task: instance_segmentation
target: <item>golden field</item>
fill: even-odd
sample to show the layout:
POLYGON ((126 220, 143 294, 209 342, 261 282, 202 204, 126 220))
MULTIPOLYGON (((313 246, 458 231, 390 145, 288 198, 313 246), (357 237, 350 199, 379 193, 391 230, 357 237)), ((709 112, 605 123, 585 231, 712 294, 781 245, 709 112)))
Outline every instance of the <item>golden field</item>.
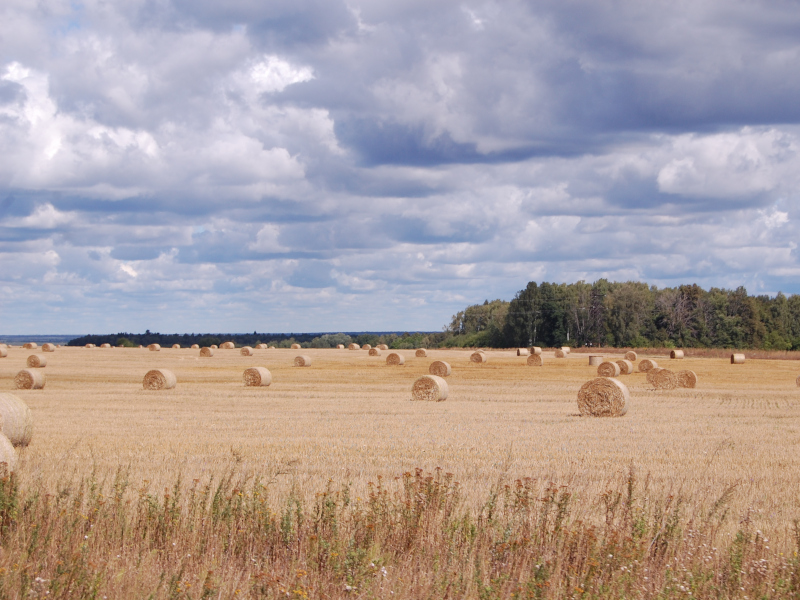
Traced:
MULTIPOLYGON (((663 367, 696 371, 698 388, 651 391, 642 373, 619 377, 630 389, 629 411, 625 417, 600 419, 579 416, 576 400, 579 387, 596 374, 585 353, 558 360, 545 351, 543 368, 529 367, 512 351, 490 351, 488 364, 469 363, 470 350, 429 350, 426 358, 415 358, 413 350, 402 351, 407 363, 394 367, 362 350, 256 350, 253 356, 241 356, 238 350, 217 350, 212 358, 199 358, 199 351, 190 349, 60 348, 48 355, 46 389, 14 392, 13 378, 30 354, 42 351, 12 348, 0 362, 0 389, 13 392, 28 403, 36 420, 32 444, 19 453, 19 488, 56 492, 94 473, 99 481, 110 481, 121 466, 133 487, 161 492, 181 480, 218 481, 230 472, 261 476, 265 498, 277 507, 292 493, 311 506, 322 491, 348 484, 355 498, 367 498, 380 476, 386 483, 413 471, 451 473, 461 490, 464 509, 479 512, 495 489, 531 477, 538 492, 549 487, 570 490, 572 520, 602 525, 604 517, 599 500, 606 491, 623 489, 631 473, 651 498, 682 498, 681 522, 700 521, 723 496, 728 515, 713 532, 716 540, 732 539, 745 523, 748 530, 764 532, 772 551, 790 554, 795 550, 795 520, 800 518, 800 389, 796 384, 800 362, 791 360, 752 360, 732 366, 727 359, 651 357, 663 367), (451 363, 448 400, 438 403, 412 402, 411 385, 435 359, 451 363), (170 368, 179 380, 174 390, 144 391, 141 379, 150 368, 170 368), (270 387, 244 388, 241 373, 249 366, 267 366, 274 380, 270 387), (292 359, 301 353, 313 358, 310 368, 294 368, 292 359)), ((300 587, 323 597, 320 583, 300 587)), ((219 588, 220 597, 235 593, 231 583, 219 588)), ((585 597, 569 589, 558 597, 585 597)))

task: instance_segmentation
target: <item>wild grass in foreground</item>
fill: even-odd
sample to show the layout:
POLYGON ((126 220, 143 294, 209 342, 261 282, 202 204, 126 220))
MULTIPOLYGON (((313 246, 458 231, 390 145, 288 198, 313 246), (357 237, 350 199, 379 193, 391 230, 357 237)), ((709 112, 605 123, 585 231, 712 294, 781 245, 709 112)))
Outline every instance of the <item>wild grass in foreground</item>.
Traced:
POLYGON ((631 469, 627 479, 595 500, 591 514, 575 515, 569 488, 528 479, 494 485, 481 510, 469 511, 462 503, 460 485, 447 473, 424 474, 420 469, 387 483, 378 478, 365 498, 353 497, 347 484, 336 486, 332 481, 308 506, 293 494, 269 502, 270 482, 233 472, 221 481, 176 481, 170 490, 154 491, 145 483, 134 489, 120 470, 112 481, 99 482, 93 476, 52 491, 23 488, 14 475, 0 480, 0 595, 4 598, 718 598, 800 598, 800 531, 795 523, 794 548, 770 548, 769 541, 744 518, 735 536, 725 539, 718 533, 728 514, 725 506, 733 491, 726 489, 704 514, 693 514, 687 499, 676 496, 656 497, 631 469))

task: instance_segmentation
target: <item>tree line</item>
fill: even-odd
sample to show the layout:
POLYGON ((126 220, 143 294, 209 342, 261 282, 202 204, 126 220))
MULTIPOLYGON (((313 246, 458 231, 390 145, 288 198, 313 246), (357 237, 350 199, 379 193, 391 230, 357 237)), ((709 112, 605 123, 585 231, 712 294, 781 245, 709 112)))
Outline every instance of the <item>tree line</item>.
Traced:
POLYGON ((800 295, 750 296, 744 287, 731 290, 716 288, 705 290, 695 284, 662 289, 640 282, 613 282, 601 279, 593 283, 580 282, 568 284, 531 282, 510 301, 496 300, 470 306, 454 315, 445 330, 449 338, 447 345, 464 346, 519 347, 534 345, 546 347, 571 346, 747 348, 773 350, 800 350, 800 295))

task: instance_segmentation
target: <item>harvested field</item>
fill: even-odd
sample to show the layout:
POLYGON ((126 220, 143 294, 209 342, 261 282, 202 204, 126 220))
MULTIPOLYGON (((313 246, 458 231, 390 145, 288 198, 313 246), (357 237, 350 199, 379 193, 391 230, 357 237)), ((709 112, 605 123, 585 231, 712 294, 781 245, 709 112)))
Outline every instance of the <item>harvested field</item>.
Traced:
MULTIPOLYGON (((0 390, 12 392, 29 405, 35 421, 31 445, 20 451, 17 467, 21 492, 38 486, 55 494, 93 475, 108 486, 122 466, 135 503, 144 485, 155 497, 174 486, 179 476, 188 488, 196 478, 201 486, 235 472, 235 479, 259 475, 268 483, 262 493, 279 520, 291 489, 309 514, 331 478, 335 491, 348 484, 350 496, 366 506, 371 487, 381 477, 392 495, 408 472, 413 484, 416 468, 458 481, 465 508, 480 510, 494 486, 529 481, 538 512, 549 488, 569 490, 571 516, 603 527, 605 516, 600 498, 610 489, 623 493, 633 465, 639 485, 647 478, 649 499, 682 498, 680 521, 707 513, 723 497, 729 518, 719 522, 716 545, 725 558, 740 527, 769 537, 770 557, 795 553, 793 522, 800 514, 796 491, 800 486, 800 396, 797 385, 798 360, 749 360, 733 369, 728 358, 698 358, 688 355, 679 364, 697 374, 698 388, 652 391, 644 373, 634 372, 623 379, 630 392, 627 415, 612 420, 578 417, 577 392, 596 372, 578 352, 555 362, 552 351, 544 351, 545 365, 532 370, 512 351, 488 351, 489 363, 472 364, 469 350, 437 350, 435 355, 453 366, 447 402, 411 402, 413 383, 428 371, 430 361, 410 360, 403 369, 389 369, 365 354, 306 348, 314 369, 293 368, 294 351, 279 348, 261 356, 274 379, 269 388, 243 387, 240 353, 218 353, 214 360, 201 360, 197 350, 183 349, 156 354, 125 348, 90 355, 82 348, 65 347, 48 357, 46 389, 13 391, 15 375, 30 353, 14 347, 0 364, 0 390), (155 367, 172 370, 181 385, 162 394, 142 390, 142 374, 155 367)), ((221 597, 233 597, 236 583, 229 580, 219 553, 202 564, 223 579, 221 597)), ((124 582, 147 570, 123 553, 118 569, 124 582)), ((391 577, 386 580, 398 597, 405 588, 391 577)), ((3 547, 10 561, 20 556, 7 541, 3 547)), ((641 357, 664 362, 668 354, 641 357)), ((186 573, 201 572, 191 563, 186 573)))

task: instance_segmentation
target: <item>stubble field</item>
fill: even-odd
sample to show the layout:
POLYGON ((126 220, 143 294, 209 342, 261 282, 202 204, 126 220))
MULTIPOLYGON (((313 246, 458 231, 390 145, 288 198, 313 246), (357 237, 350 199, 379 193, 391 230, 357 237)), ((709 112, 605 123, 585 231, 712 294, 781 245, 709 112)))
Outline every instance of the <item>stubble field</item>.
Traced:
MULTIPOLYGON (((14 392, 29 404, 35 419, 34 441, 20 452, 17 480, 20 494, 71 494, 91 479, 107 492, 120 471, 137 496, 151 493, 157 500, 179 480, 200 487, 232 476, 243 488, 258 480, 259 496, 278 522, 288 498, 302 503, 310 514, 324 492, 350 495, 346 502, 369 502, 379 482, 390 498, 408 493, 408 482, 447 480, 445 494, 457 489, 459 511, 482 517, 493 498, 527 488, 532 503, 569 493, 569 524, 601 528, 617 521, 608 494, 619 493, 628 512, 637 506, 653 521, 637 547, 648 557, 659 538, 658 510, 681 522, 678 537, 714 517, 710 541, 727 550, 741 532, 761 539, 760 555, 797 557, 796 521, 800 516, 800 390, 795 383, 800 363, 790 360, 749 360, 741 366, 719 358, 688 358, 678 361, 651 355, 663 367, 695 370, 699 381, 697 389, 653 391, 641 373, 620 377, 632 394, 628 412, 623 418, 588 419, 577 414, 577 390, 597 372, 583 353, 560 359, 545 351, 543 368, 529 367, 512 351, 490 351, 486 365, 470 363, 468 350, 429 350, 426 359, 404 350, 406 365, 393 367, 363 351, 302 349, 313 361, 311 368, 292 367, 296 350, 258 350, 249 358, 237 350, 217 350, 213 358, 200 358, 198 350, 176 350, 60 348, 48 356, 46 389, 14 392), (411 386, 435 359, 452 364, 447 402, 434 403, 411 402, 411 386), (151 368, 170 368, 178 378, 176 390, 143 391, 142 377, 151 368), (241 373, 249 366, 267 366, 274 378, 270 387, 245 388, 241 373)), ((191 567, 197 596, 178 579, 188 597, 199 597, 209 571, 217 573, 213 597, 275 597, 300 591, 315 597, 363 594, 418 597, 437 593, 437 576, 408 587, 399 575, 392 585, 385 571, 355 583, 343 565, 343 582, 317 571, 312 582, 305 562, 302 581, 278 580, 257 592, 253 572, 223 575, 207 565, 191 567)), ((544 597, 581 597, 600 593, 617 580, 613 573, 596 585, 588 572, 571 581, 566 571, 544 597)), ((528 565, 495 585, 496 597, 524 597, 519 590, 528 589, 543 561, 531 556, 528 565)), ((661 568, 657 583, 641 573, 631 580, 630 598, 664 594, 666 584, 680 596, 680 586, 661 568)), ((0 389, 13 392, 13 377, 33 351, 10 347, 8 357, 0 361, 0 389)), ((129 574, 111 589, 133 598, 150 584, 129 574)), ((472 575, 455 597, 479 597, 481 583, 472 575)), ((161 583, 153 574, 155 597, 170 595, 162 568, 161 583)), ((726 598, 751 589, 725 581, 726 598)), ((374 552, 368 557, 375 570, 386 560, 374 552)), ((658 558, 663 562, 681 554, 677 549, 658 558)), ((7 537, 4 561, 11 561, 7 537)))

